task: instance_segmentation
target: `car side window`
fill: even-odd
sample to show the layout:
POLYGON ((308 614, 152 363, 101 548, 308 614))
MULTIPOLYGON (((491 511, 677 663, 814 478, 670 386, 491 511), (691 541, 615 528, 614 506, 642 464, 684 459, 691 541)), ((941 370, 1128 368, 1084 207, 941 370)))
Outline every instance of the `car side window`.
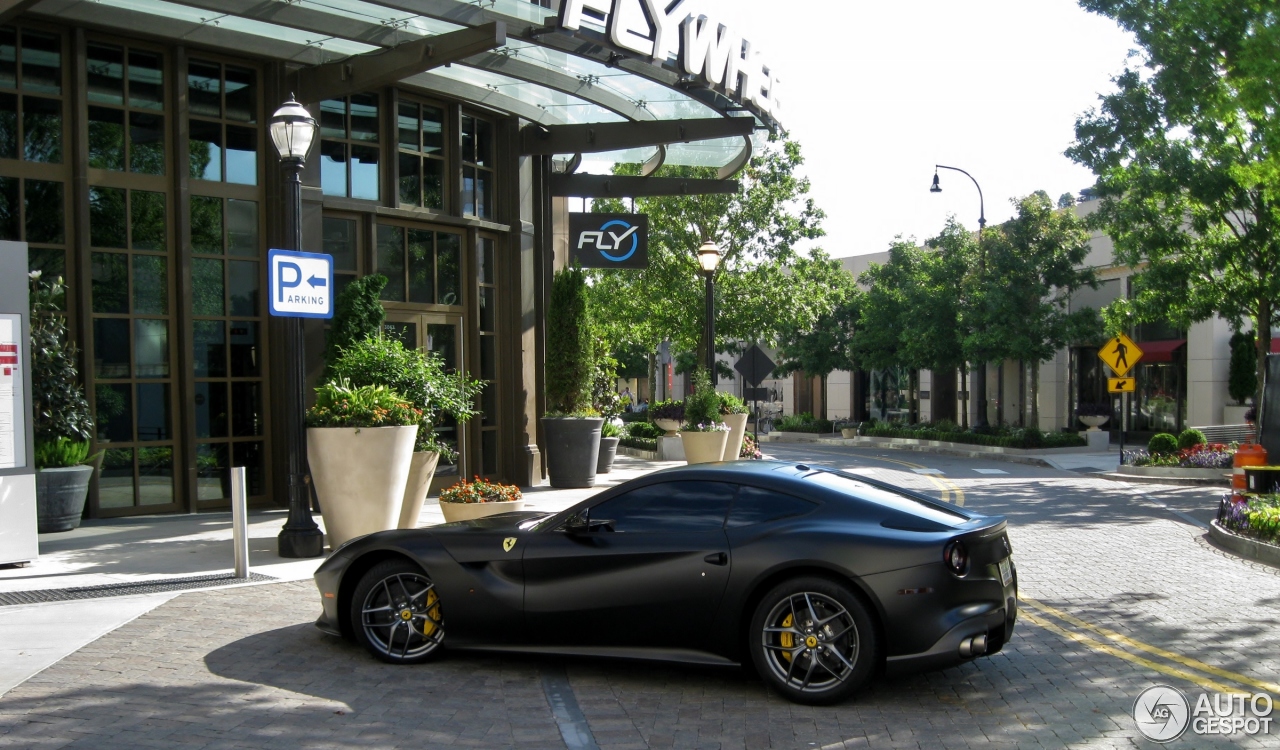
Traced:
POLYGON ((624 533, 703 532, 722 528, 736 488, 732 484, 704 481, 677 481, 660 483, 636 489, 592 507, 589 511, 589 519, 592 524, 611 519, 613 532, 624 533))
POLYGON ((779 492, 752 486, 740 486, 737 497, 730 511, 726 526, 728 528, 747 526, 806 514, 817 507, 816 503, 779 492))

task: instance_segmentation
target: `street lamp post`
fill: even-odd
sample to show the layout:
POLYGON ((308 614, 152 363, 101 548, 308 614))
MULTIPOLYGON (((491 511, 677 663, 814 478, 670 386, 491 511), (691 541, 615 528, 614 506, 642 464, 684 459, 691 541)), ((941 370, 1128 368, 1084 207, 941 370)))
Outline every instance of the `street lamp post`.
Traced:
MULTIPOLYGON (((975 428, 984 428, 988 426, 987 411, 986 382, 986 367, 985 362, 980 362, 973 365, 970 377, 974 394, 972 401, 977 404, 972 422, 975 428)), ((935 165, 935 173, 930 192, 935 193, 942 192, 939 182, 938 169, 946 169, 962 173, 970 179, 978 190, 980 203, 979 232, 979 278, 985 277, 985 254, 982 247, 982 234, 986 224, 984 202, 981 188, 977 181, 965 170, 949 166, 935 165)))
POLYGON ((715 356, 714 339, 715 332, 714 323, 714 276, 721 259, 720 251, 716 244, 710 240, 705 240, 697 252, 698 261, 705 279, 705 310, 704 337, 707 343, 707 350, 705 363, 712 386, 716 384, 715 356))
MULTIPOLYGON (((285 380, 287 391, 285 430, 288 458, 288 489, 289 511, 287 520, 278 538, 278 554, 285 558, 306 558, 320 556, 323 551, 323 536, 311 515, 309 494, 305 479, 305 463, 306 439, 304 421, 305 359, 302 319, 293 317, 284 321, 285 380)), ((301 174, 305 161, 314 141, 318 126, 307 110, 291 97, 271 118, 269 132, 284 167, 290 231, 287 236, 290 250, 302 251, 301 196, 301 174)))

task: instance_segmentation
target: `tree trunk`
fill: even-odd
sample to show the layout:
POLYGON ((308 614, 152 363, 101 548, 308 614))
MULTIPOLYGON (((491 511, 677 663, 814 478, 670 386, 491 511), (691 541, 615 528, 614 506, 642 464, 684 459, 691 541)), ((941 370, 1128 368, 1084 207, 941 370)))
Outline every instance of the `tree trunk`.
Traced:
POLYGON ((656 403, 657 385, 657 370, 656 357, 654 353, 650 352, 647 356, 649 379, 648 393, 647 398, 650 404, 656 403))
POLYGON ((969 427, 969 411, 970 397, 968 393, 968 363, 966 362, 961 364, 960 370, 961 388, 961 393, 965 396, 960 406, 962 416, 962 426, 967 431, 969 427))
POLYGON ((1026 428, 1026 423, 1025 416, 1027 411, 1026 404, 1027 368, 1024 360, 1019 359, 1019 407, 1018 424, 1020 428, 1026 428))
POLYGON ((1030 426, 1038 430, 1039 426, 1038 393, 1038 381, 1040 362, 1037 360, 1031 364, 1031 424, 1030 426))

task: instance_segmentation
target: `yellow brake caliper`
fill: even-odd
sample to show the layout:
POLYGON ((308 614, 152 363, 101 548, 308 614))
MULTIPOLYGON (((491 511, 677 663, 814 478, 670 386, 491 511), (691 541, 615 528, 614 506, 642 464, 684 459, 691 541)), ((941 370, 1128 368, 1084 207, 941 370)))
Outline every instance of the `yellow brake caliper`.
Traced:
POLYGON ((423 635, 428 637, 433 634, 437 628, 436 622, 440 620, 440 612, 438 602, 438 596, 433 588, 427 594, 427 598, 426 605, 429 618, 425 619, 423 627, 423 635))
MULTIPOLYGON (((794 644, 794 637, 792 633, 784 632, 779 634, 779 641, 782 648, 787 649, 793 648, 794 644)), ((785 628, 792 627, 794 622, 792 614, 788 614, 780 625, 785 628)), ((789 661, 793 658, 789 650, 782 653, 783 658, 789 661)))

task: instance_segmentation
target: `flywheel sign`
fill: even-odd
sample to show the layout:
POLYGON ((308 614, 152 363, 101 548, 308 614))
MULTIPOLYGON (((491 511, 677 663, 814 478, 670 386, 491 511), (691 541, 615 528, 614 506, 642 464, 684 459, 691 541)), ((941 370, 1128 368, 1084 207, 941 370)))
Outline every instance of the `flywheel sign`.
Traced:
POLYGON ((648 267, 648 216, 641 214, 570 213, 570 264, 577 263, 584 268, 620 268, 640 269, 648 267))

